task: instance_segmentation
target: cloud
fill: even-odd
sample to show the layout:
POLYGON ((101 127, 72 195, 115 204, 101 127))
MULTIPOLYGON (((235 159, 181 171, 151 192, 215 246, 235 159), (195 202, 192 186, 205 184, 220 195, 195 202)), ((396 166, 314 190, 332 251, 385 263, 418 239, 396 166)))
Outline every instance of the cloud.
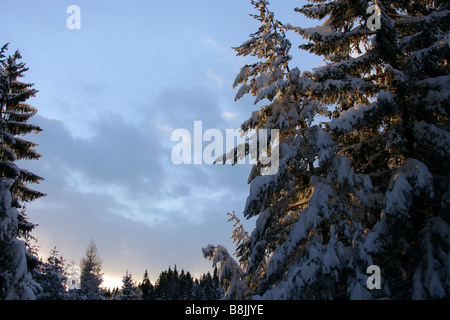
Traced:
POLYGON ((175 86, 173 87, 167 87, 163 89, 156 95, 152 101, 140 109, 139 114, 145 119, 146 123, 155 123, 172 128, 188 128, 192 127, 194 121, 200 120, 212 127, 219 127, 225 125, 221 118, 221 113, 216 94, 212 92, 209 88, 203 86, 183 87, 175 86))
MULTIPOLYGON (((38 151, 45 156, 36 163, 30 163, 38 173, 46 178, 45 186, 51 186, 58 182, 74 194, 91 195, 102 195, 110 198, 109 203, 116 211, 121 208, 133 209, 139 204, 145 204, 152 197, 162 191, 158 186, 161 182, 163 172, 159 157, 162 151, 155 137, 145 133, 140 129, 124 123, 118 115, 105 115, 97 124, 94 136, 89 139, 82 139, 73 137, 62 121, 45 118, 37 116, 35 121, 44 131, 32 139, 39 144, 38 151)), ((56 194, 60 196, 62 191, 56 190, 56 194)), ((54 197, 55 193, 46 192, 54 197)), ((143 205, 143 209, 147 206, 143 205)))
POLYGON ((218 75, 214 73, 210 70, 207 70, 206 73, 207 77, 215 82, 220 86, 222 86, 224 84, 225 80, 223 77, 218 75))
POLYGON ((203 120, 203 131, 209 128, 217 128, 224 131, 226 127, 222 112, 212 92, 202 87, 185 88, 169 87, 160 92, 152 102, 136 111, 140 120, 135 123, 129 123, 116 113, 104 112, 91 123, 91 136, 87 138, 74 137, 65 122, 56 118, 36 117, 34 122, 45 130, 31 139, 39 144, 38 151, 45 156, 35 164, 30 163, 36 172, 47 179, 43 184, 44 189, 56 184, 63 185, 62 189, 41 191, 50 195, 46 203, 53 206, 56 197, 63 198, 70 203, 70 195, 61 195, 62 191, 87 196, 97 196, 107 198, 108 203, 104 211, 152 226, 165 222, 175 216, 180 217, 183 221, 199 223, 210 205, 214 207, 214 202, 230 197, 226 193, 234 192, 233 172, 238 172, 233 168, 218 168, 221 166, 176 165, 171 162, 171 152, 176 143, 170 140, 170 133, 176 128, 185 128, 192 133, 194 121, 203 120), (223 181, 219 186, 216 181, 223 181))
POLYGON ((128 267, 139 278, 147 267, 150 273, 163 270, 169 265, 184 263, 187 269, 193 273, 210 268, 211 262, 202 258, 201 247, 211 243, 216 244, 220 243, 233 248, 230 238, 233 226, 228 224, 227 212, 243 210, 248 190, 246 182, 250 169, 249 165, 176 165, 171 162, 171 150, 176 143, 170 140, 170 133, 176 128, 193 129, 194 120, 203 120, 203 131, 209 128, 225 130, 228 123, 221 108, 216 95, 207 88, 199 86, 189 88, 175 87, 165 87, 150 101, 133 110, 128 110, 128 120, 119 114, 102 109, 89 123, 90 136, 73 135, 68 120, 52 117, 35 116, 31 121, 43 129, 42 133, 28 137, 38 144, 37 151, 44 155, 39 161, 24 161, 21 166, 45 178, 40 185, 29 186, 47 194, 48 196, 29 204, 27 213, 31 221, 40 225, 33 234, 40 240, 43 255, 56 245, 61 253, 70 261, 78 262, 91 239, 95 239, 106 269, 104 274, 120 277, 128 267), (128 121, 134 116, 137 121, 128 121))
POLYGON ((218 44, 215 40, 210 37, 207 37, 202 41, 206 44, 215 50, 219 52, 224 53, 228 50, 224 48, 218 44))
MULTIPOLYGON (((157 273, 170 265, 184 263, 192 271, 210 269, 211 263, 203 259, 200 248, 208 243, 229 245, 232 226, 227 223, 226 212, 234 210, 239 214, 243 209, 248 191, 247 180, 250 166, 208 165, 174 165, 170 158, 171 148, 176 144, 170 140, 170 133, 177 128, 192 130, 194 121, 201 120, 204 128, 236 129, 242 120, 237 115, 251 114, 254 107, 250 96, 232 104, 235 93, 230 84, 247 58, 237 57, 231 46, 241 43, 236 34, 246 35, 255 30, 254 21, 230 24, 225 30, 222 25, 228 18, 240 16, 244 22, 251 7, 248 3, 221 4, 181 2, 176 8, 166 3, 143 2, 137 6, 116 3, 106 11, 103 5, 89 2, 81 32, 71 32, 65 27, 64 10, 49 6, 35 15, 38 5, 31 0, 32 10, 23 13, 34 23, 14 25, 14 15, 7 15, 1 21, 3 29, 15 26, 15 46, 20 49, 30 70, 27 76, 40 92, 31 102, 40 112, 30 121, 41 126, 44 131, 30 140, 38 143, 37 151, 44 155, 39 161, 24 161, 21 166, 46 178, 40 185, 30 186, 48 195, 29 204, 27 212, 32 222, 39 224, 35 233, 44 254, 56 245, 65 258, 78 262, 90 240, 94 238, 104 261, 105 273, 121 278, 127 267, 138 278, 146 268, 157 273), (141 30, 156 30, 149 41, 142 41, 141 30), (209 14, 218 10, 224 14, 219 17, 209 14), (155 13, 152 19, 145 19, 149 12, 155 13), (167 24, 168 14, 173 23, 167 24)), ((13 2, 7 2, 11 8, 19 7, 13 2)))
POLYGON ((237 113, 227 112, 228 111, 223 111, 223 116, 228 119, 232 119, 237 117, 238 115, 237 113))

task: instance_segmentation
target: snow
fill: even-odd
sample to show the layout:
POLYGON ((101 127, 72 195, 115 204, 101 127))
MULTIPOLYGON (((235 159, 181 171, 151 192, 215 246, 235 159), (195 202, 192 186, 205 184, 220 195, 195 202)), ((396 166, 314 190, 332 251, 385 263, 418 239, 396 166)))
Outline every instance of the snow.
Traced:
POLYGON ((410 194, 412 190, 411 186, 403 173, 399 173, 393 177, 392 186, 390 190, 386 195, 386 203, 385 207, 384 212, 390 216, 395 215, 400 215, 404 216, 408 214, 409 208, 411 204, 411 198, 410 194))
MULTIPOLYGON (((73 263, 68 266, 66 270, 67 278, 67 285, 68 289, 80 289, 80 280, 81 272, 80 267, 73 263)), ((121 278, 120 280, 119 278, 120 282, 121 284, 121 278)), ((106 276, 105 279, 106 281, 106 276)))
MULTIPOLYGON (((323 218, 328 216, 328 211, 327 204, 332 193, 331 187, 322 183, 314 176, 312 183, 314 191, 309 202, 309 206, 302 212, 300 214, 297 221, 291 229, 289 236, 283 246, 277 247, 274 253, 268 262, 267 277, 278 272, 278 269, 282 267, 286 259, 291 255, 293 251, 297 249, 300 242, 307 237, 307 231, 316 228, 323 218)), ((310 259, 316 259, 319 257, 319 253, 315 247, 310 247, 309 250, 310 259)), ((310 272, 312 265, 309 265, 309 267, 303 266, 303 268, 307 268, 310 272)), ((306 283, 309 280, 304 279, 306 283)))
POLYGON ((427 167, 424 163, 416 159, 408 158, 400 169, 400 171, 404 172, 410 180, 412 184, 414 191, 415 196, 426 196, 430 198, 434 197, 433 184, 433 176, 427 167))
POLYGON ((225 299, 235 299, 240 300, 245 298, 248 293, 248 288, 246 282, 243 278, 244 273, 239 265, 228 252, 226 248, 222 245, 213 246, 211 244, 201 249, 205 258, 212 260, 214 268, 219 265, 217 269, 219 278, 222 283, 227 283, 227 289, 225 293, 225 299))
POLYGON ((266 224, 267 220, 270 216, 272 212, 271 208, 269 208, 261 212, 261 213, 256 220, 255 225, 255 232, 263 233, 264 232, 264 228, 266 224))
POLYGON ((361 66, 370 62, 374 57, 373 53, 366 53, 361 56, 346 60, 344 60, 331 64, 321 66, 314 68, 310 74, 312 76, 319 79, 333 75, 340 75, 344 77, 348 76, 347 74, 350 70, 355 69, 361 66))
POLYGON ((335 148, 335 144, 329 133, 328 133, 321 129, 315 126, 317 130, 316 143, 318 150, 317 154, 317 158, 319 162, 319 166, 321 165, 329 159, 333 155, 335 148))
POLYGON ((305 134, 305 136, 308 142, 314 149, 314 153, 317 154, 317 159, 320 167, 322 165, 331 158, 334 153, 336 146, 332 138, 329 133, 321 129, 318 125, 313 125, 315 126, 310 127, 305 134))
POLYGON ((331 273, 332 269, 335 267, 339 266, 340 262, 340 261, 337 255, 334 247, 336 240, 332 237, 330 241, 327 245, 326 251, 324 255, 323 256, 323 263, 322 268, 324 273, 331 273))
POLYGON ((418 269, 417 269, 412 279, 413 279, 413 289, 412 300, 423 300, 425 297, 425 292, 422 283, 422 273, 420 268, 418 269))
POLYGON ((355 185, 354 176, 354 172, 351 166, 350 161, 347 157, 341 156, 337 156, 333 158, 334 164, 334 166, 336 170, 337 174, 337 180, 338 184, 342 185, 347 184, 350 186, 354 186, 355 185))
POLYGON ((371 298, 371 296, 367 289, 361 283, 357 282, 356 283, 349 291, 350 291, 350 300, 367 300, 371 298))
POLYGON ((339 118, 335 118, 330 121, 330 128, 332 131, 347 132, 352 131, 357 123, 362 120, 366 112, 370 111, 374 108, 375 104, 374 103, 369 105, 364 105, 360 104, 353 107, 347 110, 342 111, 339 116, 339 118))
POLYGON ((15 272, 13 282, 13 286, 10 287, 6 295, 6 300, 14 300, 18 299, 23 300, 34 300, 35 298, 34 292, 31 286, 33 282, 31 276, 28 272, 25 252, 26 252, 25 246, 23 242, 19 240, 14 240, 11 248, 12 258, 14 268, 15 272))
POLYGON ((433 124, 429 124, 423 121, 414 122, 414 130, 415 138, 424 143, 426 143, 434 146, 435 149, 441 154, 445 156, 450 156, 450 132, 446 130, 439 128, 433 124))
POLYGON ((267 74, 266 73, 262 73, 260 76, 255 79, 254 84, 255 88, 257 91, 268 86, 270 84, 270 80, 267 74))
POLYGON ((430 232, 426 232, 423 241, 425 245, 426 255, 426 259, 427 267, 424 274, 424 278, 425 286, 433 299, 440 299, 446 296, 445 291, 441 283, 440 278, 437 272, 437 262, 433 254, 433 248, 431 243, 431 239, 430 232))
POLYGON ((5 272, 3 276, 7 284, 6 287, 5 300, 17 300, 15 299, 27 300, 34 299, 35 297, 33 288, 36 286, 29 273, 27 267, 25 244, 16 238, 17 234, 18 213, 16 208, 11 207, 11 195, 9 190, 15 180, 3 178, 0 181, 0 240, 6 248, 4 254, 8 254, 6 257, 9 264, 6 269, 0 270, 0 272, 5 272))
POLYGON ((9 239, 11 239, 17 230, 17 221, 18 213, 16 209, 11 207, 11 195, 9 189, 14 181, 11 179, 1 178, 0 183, 0 241, 6 241, 9 239))
POLYGON ((408 214, 411 204, 412 194, 419 195, 426 195, 429 197, 433 197, 433 178, 427 167, 421 162, 416 159, 408 158, 402 166, 397 170, 390 183, 389 190, 386 195, 384 213, 390 215, 395 215, 397 214, 404 215, 408 214))
MULTIPOLYGON (((324 41, 326 41, 326 37, 333 36, 337 33, 333 31, 329 25, 321 25, 323 26, 318 26, 307 28, 301 29, 302 33, 306 35, 310 38, 314 37, 315 38, 319 38, 323 40, 324 41)), ((294 30, 296 30, 295 27, 294 30)))
MULTIPOLYGON (((447 222, 440 217, 434 217, 430 220, 432 231, 433 233, 439 235, 442 239, 444 241, 448 244, 450 245, 450 227, 447 222)), ((449 271, 450 273, 450 268, 449 271)))
POLYGON ((247 78, 248 78, 249 68, 250 67, 246 66, 242 68, 238 74, 235 79, 233 83, 233 88, 234 88, 240 84, 238 83, 246 82, 247 78))
POLYGON ((234 100, 236 101, 243 97, 245 94, 249 92, 250 88, 250 87, 247 83, 243 83, 237 92, 234 100))
POLYGON ((254 103, 255 105, 261 100, 265 98, 266 98, 271 101, 273 99, 277 92, 277 89, 275 85, 273 84, 271 84, 267 87, 261 88, 258 93, 255 99, 254 103))
POLYGON ((429 268, 426 275, 428 276, 427 283, 428 281, 427 288, 430 293, 432 298, 437 299, 441 299, 445 297, 446 296, 444 288, 443 288, 438 275, 434 270, 430 269, 429 268))
POLYGON ((377 101, 372 103, 368 105, 364 104, 359 104, 355 106, 341 112, 338 118, 335 118, 330 121, 330 128, 331 130, 339 133, 343 133, 352 131, 360 126, 360 125, 365 123, 365 118, 370 117, 370 113, 373 113, 380 104, 390 104, 394 103, 394 94, 387 90, 381 90, 376 97, 377 101))
POLYGON ((431 13, 425 16, 418 16, 420 17, 406 15, 404 16, 405 18, 400 19, 397 23, 398 25, 411 24, 423 23, 437 18, 442 18, 446 17, 450 14, 450 10, 443 10, 437 11, 439 10, 433 10, 431 13))
MULTIPOLYGON (((246 217, 257 216, 255 229, 238 254, 248 284, 255 280, 257 299, 284 299, 333 297, 336 282, 339 278, 347 287, 346 296, 357 300, 374 298, 374 292, 367 288, 366 267, 375 263, 390 264, 383 252, 394 248, 405 255, 392 257, 392 265, 398 264, 403 268, 410 295, 416 298, 443 297, 450 284, 450 255, 445 249, 450 242, 448 225, 426 201, 447 206, 450 190, 439 186, 448 182, 445 171, 433 176, 438 164, 428 164, 440 156, 450 157, 450 135, 448 125, 442 125, 447 116, 450 76, 445 73, 445 57, 442 53, 447 35, 435 23, 446 15, 441 12, 424 17, 402 19, 399 15, 385 16, 385 27, 376 36, 370 33, 360 17, 348 21, 352 29, 341 33, 342 27, 333 24, 342 1, 303 6, 299 11, 311 16, 321 15, 323 24, 312 28, 284 27, 297 33, 310 42, 300 48, 324 55, 329 64, 302 73, 295 67, 287 71, 288 54, 274 47, 284 41, 284 34, 276 33, 265 20, 259 32, 253 35, 252 45, 238 52, 243 56, 251 55, 264 60, 251 67, 245 66, 237 75, 234 86, 243 83, 235 97, 239 98, 251 91, 256 103, 267 98, 271 103, 252 113, 243 126, 247 128, 280 128, 280 168, 275 176, 259 176, 255 168, 249 177, 250 191, 245 210, 246 217), (422 107, 424 111, 410 114, 417 119, 412 130, 418 149, 436 151, 431 159, 416 159, 403 149, 406 138, 403 131, 399 107, 411 103, 413 112, 422 107), (412 32, 394 28, 397 24, 431 25, 436 34, 431 36, 429 45, 419 36, 409 36, 412 32), (347 109, 334 111, 339 114, 329 122, 330 132, 312 124, 315 115, 329 115, 328 107, 337 105, 347 109), (403 265, 403 261, 416 261, 407 255, 415 252, 409 239, 414 236, 409 228, 417 228, 417 251, 426 255, 417 265, 403 265), (421 80, 431 70, 423 70, 422 58, 435 58, 438 77, 421 80), (319 282, 322 290, 327 284, 331 283, 329 292, 312 293, 319 282), (390 55, 390 50, 405 49, 405 58, 390 55), (418 200, 428 208, 420 212, 412 205, 418 200), (416 226, 415 215, 426 220, 423 226, 416 226), (353 58, 358 45, 365 53, 353 58), (412 88, 404 99, 402 87, 412 88), (391 229, 393 225, 401 230, 397 234, 391 229), (435 250, 436 237, 442 245, 435 250), (373 47, 372 40, 381 41, 373 47), (356 163, 361 157, 366 157, 361 163, 356 163), (340 134, 354 132, 346 137, 340 134), (276 53, 270 57, 268 50, 276 53), (438 194, 441 199, 431 199, 438 194)), ((229 253, 219 247, 209 248, 219 262, 226 260, 229 253)), ((389 286, 400 279, 389 279, 378 293, 390 297, 389 286)))
POLYGON ((278 177, 275 175, 264 175, 262 176, 258 176, 251 180, 250 187, 250 192, 247 198, 245 207, 245 211, 252 206, 254 202, 261 203, 263 196, 264 198, 265 191, 271 187, 275 182, 278 177))

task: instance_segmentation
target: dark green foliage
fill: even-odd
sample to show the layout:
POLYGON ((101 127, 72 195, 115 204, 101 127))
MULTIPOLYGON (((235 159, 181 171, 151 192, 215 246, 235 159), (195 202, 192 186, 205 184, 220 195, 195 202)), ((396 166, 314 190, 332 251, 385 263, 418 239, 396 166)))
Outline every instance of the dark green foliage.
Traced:
POLYGON ((0 177, 14 179, 14 183, 11 190, 13 196, 14 206, 19 207, 19 201, 28 202, 45 195, 29 188, 24 184, 29 183, 37 183, 43 179, 37 175, 24 169, 18 167, 13 163, 18 160, 26 159, 37 160, 42 156, 34 149, 36 144, 23 138, 23 136, 32 132, 38 133, 43 130, 35 125, 28 123, 28 120, 36 114, 37 109, 26 103, 27 100, 35 96, 38 91, 32 88, 33 84, 21 82, 20 78, 24 77, 28 69, 23 62, 18 61, 22 58, 18 50, 12 56, 4 57, 8 45, 4 45, 0 51, 1 74, 0 83, 0 137, 1 141, 0 150, 0 177))
POLYGON ((31 278, 31 271, 35 269, 38 264, 38 259, 35 252, 30 243, 33 238, 30 234, 35 225, 28 221, 25 211, 24 203, 34 200, 45 195, 37 191, 31 189, 25 184, 32 183, 37 183, 43 179, 35 174, 17 166, 16 161, 21 160, 38 160, 41 156, 34 148, 36 144, 23 138, 28 134, 32 132, 38 133, 42 130, 37 126, 31 124, 27 121, 36 114, 37 109, 25 102, 37 93, 32 84, 21 82, 20 80, 28 70, 23 62, 18 61, 22 58, 18 50, 12 55, 6 56, 7 44, 0 49, 0 185, 0 196, 1 200, 0 215, 0 299, 34 299, 39 287, 31 278))
POLYGON ((198 279, 194 279, 189 272, 182 270, 179 273, 175 265, 174 270, 169 267, 168 270, 161 272, 155 284, 152 299, 165 300, 217 300, 222 299, 223 293, 217 275, 216 269, 213 276, 208 272, 204 274, 198 279))
POLYGON ((243 66, 232 86, 239 86, 235 99, 249 93, 256 98, 255 102, 265 99, 269 102, 256 111, 241 125, 242 129, 279 129, 279 171, 273 176, 258 175, 260 163, 255 165, 249 177, 250 192, 244 211, 244 217, 257 217, 254 231, 240 238, 236 253, 239 265, 230 261, 231 257, 221 246, 208 246, 204 251, 207 257, 227 271, 229 288, 242 280, 241 295, 260 295, 264 299, 374 299, 378 298, 409 299, 448 298, 450 290, 449 227, 450 179, 450 75, 449 58, 450 5, 448 1, 371 1, 361 0, 339 1, 328 0, 312 1, 295 11, 320 22, 313 28, 297 27, 277 21, 266 0, 252 1, 260 26, 251 38, 235 49, 238 55, 257 57, 258 63, 243 66), (306 72, 290 65, 292 50, 287 34, 294 32, 303 38, 300 49, 324 57, 324 64, 306 72), (366 284, 366 268, 374 263, 382 269, 382 290, 370 290, 366 284), (375 4, 379 7, 380 28, 373 30, 366 25, 368 7, 375 4))
POLYGON ((102 266, 102 260, 98 254, 96 245, 92 240, 86 251, 85 256, 81 260, 81 267, 80 286, 80 293, 85 299, 90 300, 99 300, 103 299, 103 298, 100 286, 103 281, 102 266))
POLYGON ((135 285, 131 274, 127 271, 125 275, 122 280, 123 283, 119 299, 122 300, 134 300, 136 299, 138 295, 137 294, 135 285))
POLYGON ((151 300, 153 297, 154 291, 154 287, 149 279, 147 270, 146 269, 141 282, 138 286, 141 292, 143 301, 144 300, 151 300))
POLYGON ((66 287, 65 287, 67 279, 65 275, 64 260, 62 256, 58 256, 58 252, 55 247, 51 252, 46 262, 42 262, 38 267, 39 272, 32 276, 39 284, 41 288, 41 292, 37 298, 41 300, 64 300, 66 293, 66 287))

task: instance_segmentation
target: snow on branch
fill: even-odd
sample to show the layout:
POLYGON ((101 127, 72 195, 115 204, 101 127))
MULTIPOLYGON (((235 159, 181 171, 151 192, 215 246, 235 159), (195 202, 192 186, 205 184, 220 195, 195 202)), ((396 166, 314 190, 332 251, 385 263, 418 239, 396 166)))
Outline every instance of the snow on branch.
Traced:
POLYGON ((220 245, 215 246, 211 245, 205 246, 202 250, 204 257, 212 261, 215 268, 218 264, 218 273, 219 279, 224 288, 225 294, 225 299, 230 300, 242 300, 247 298, 249 294, 249 289, 244 278, 244 272, 239 265, 228 252, 224 246, 220 245))

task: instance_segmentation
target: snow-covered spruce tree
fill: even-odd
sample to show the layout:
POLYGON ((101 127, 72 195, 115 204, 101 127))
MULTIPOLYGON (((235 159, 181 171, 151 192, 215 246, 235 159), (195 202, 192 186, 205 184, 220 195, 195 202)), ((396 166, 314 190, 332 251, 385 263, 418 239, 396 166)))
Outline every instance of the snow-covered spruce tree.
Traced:
POLYGON ((305 6, 297 11, 316 19, 328 18, 323 26, 309 29, 293 28, 310 42, 302 47, 316 54, 324 55, 328 64, 304 75, 301 80, 309 97, 335 106, 333 118, 330 123, 330 133, 338 144, 340 153, 348 157, 355 172, 369 177, 374 188, 371 198, 377 200, 364 211, 367 219, 364 225, 367 235, 362 246, 382 271, 384 294, 395 299, 426 298, 441 298, 448 296, 450 288, 449 221, 450 179, 449 175, 450 133, 449 113, 450 73, 448 62, 450 51, 448 37, 450 26, 449 1, 377 1, 380 13, 380 30, 371 30, 365 25, 367 6, 373 3, 365 1, 350 2, 332 2, 305 6))
MULTIPOLYGON (((236 253, 239 260, 239 270, 232 275, 247 283, 249 296, 257 295, 270 299, 378 298, 441 298, 447 295, 450 287, 448 210, 449 196, 449 89, 448 46, 449 14, 447 1, 425 2, 377 1, 381 14, 381 29, 371 30, 366 26, 368 1, 319 1, 296 10, 311 18, 327 19, 323 25, 313 28, 300 28, 281 24, 268 9, 268 1, 251 1, 260 13, 254 17, 261 22, 261 28, 248 41, 236 49, 239 55, 258 57, 260 61, 242 68, 233 85, 240 85, 236 99, 250 92, 257 99, 266 98, 271 102, 252 114, 241 128, 278 128, 280 132, 278 174, 260 177, 255 169, 250 176, 250 192, 244 212, 245 217, 257 216, 256 227, 249 236, 242 235, 236 253), (288 66, 290 44, 285 35, 286 30, 293 30, 308 40, 301 48, 324 57, 326 64, 308 73, 288 66), (382 290, 371 290, 366 287, 366 267, 375 263, 382 269, 382 290), (332 110, 330 123, 313 124, 313 116, 332 110)), ((205 256, 222 263, 231 257, 220 247, 207 246, 204 250, 205 256)))
POLYGON ((64 260, 62 256, 58 256, 58 252, 55 246, 51 251, 49 256, 46 262, 42 263, 39 268, 40 270, 40 274, 33 278, 41 285, 41 291, 37 298, 41 300, 64 300, 66 297, 66 290, 67 276, 65 275, 65 271, 64 260))
POLYGON ((136 287, 133 279, 131 273, 127 272, 129 271, 127 269, 126 273, 122 279, 122 288, 121 290, 119 299, 122 300, 133 300, 137 299, 138 296, 136 291, 136 287))
POLYGON ((82 299, 93 300, 104 300, 101 292, 100 286, 103 281, 102 266, 102 261, 98 253, 97 247, 94 241, 91 241, 86 251, 85 256, 81 259, 80 270, 81 268, 80 283, 80 295, 82 299))
POLYGON ((354 244, 361 240, 363 232, 360 221, 360 207, 353 211, 347 208, 348 203, 361 202, 357 195, 362 196, 371 188, 370 181, 354 173, 347 158, 336 153, 337 147, 329 134, 323 127, 312 123, 315 116, 328 114, 325 105, 304 95, 298 84, 300 73, 299 68, 289 69, 291 43, 286 37, 286 29, 268 9, 266 1, 251 1, 260 14, 253 16, 261 22, 261 27, 248 41, 236 49, 239 55, 251 55, 263 60, 252 65, 246 65, 237 76, 234 86, 240 85, 236 99, 249 92, 256 97, 255 104, 266 97, 271 103, 252 113, 251 118, 240 127, 245 131, 252 129, 279 129, 279 171, 273 175, 258 175, 260 164, 255 165, 249 178, 250 192, 244 212, 247 218, 258 216, 255 230, 248 236, 241 230, 234 236, 237 241, 239 267, 221 246, 204 248, 204 254, 215 261, 223 262, 220 271, 228 263, 231 279, 246 291, 241 296, 250 297, 256 294, 268 299, 309 298, 331 298, 342 294, 345 282, 352 278, 354 287, 361 288, 363 280, 361 264, 367 266, 367 261, 354 261, 354 265, 343 263, 356 256, 354 244))
POLYGON ((217 266, 219 283, 224 287, 224 299, 231 300, 242 300, 251 298, 250 293, 243 269, 241 267, 229 253, 225 247, 221 245, 214 246, 210 245, 202 249, 203 255, 212 261, 214 266, 217 266))
POLYGON ((38 90, 32 89, 33 84, 24 83, 19 80, 28 69, 23 62, 19 62, 21 55, 17 50, 12 56, 6 56, 7 44, 0 49, 0 171, 1 196, 2 201, 0 211, 0 299, 34 299, 37 285, 31 278, 27 264, 27 259, 32 257, 27 251, 24 241, 29 238, 30 233, 35 225, 29 222, 22 207, 23 203, 34 200, 45 195, 27 187, 26 183, 38 183, 42 178, 24 169, 18 167, 15 162, 24 159, 38 159, 42 156, 34 150, 35 143, 22 139, 24 135, 33 132, 38 133, 42 129, 26 122, 36 114, 37 110, 25 102, 36 94, 38 90))

